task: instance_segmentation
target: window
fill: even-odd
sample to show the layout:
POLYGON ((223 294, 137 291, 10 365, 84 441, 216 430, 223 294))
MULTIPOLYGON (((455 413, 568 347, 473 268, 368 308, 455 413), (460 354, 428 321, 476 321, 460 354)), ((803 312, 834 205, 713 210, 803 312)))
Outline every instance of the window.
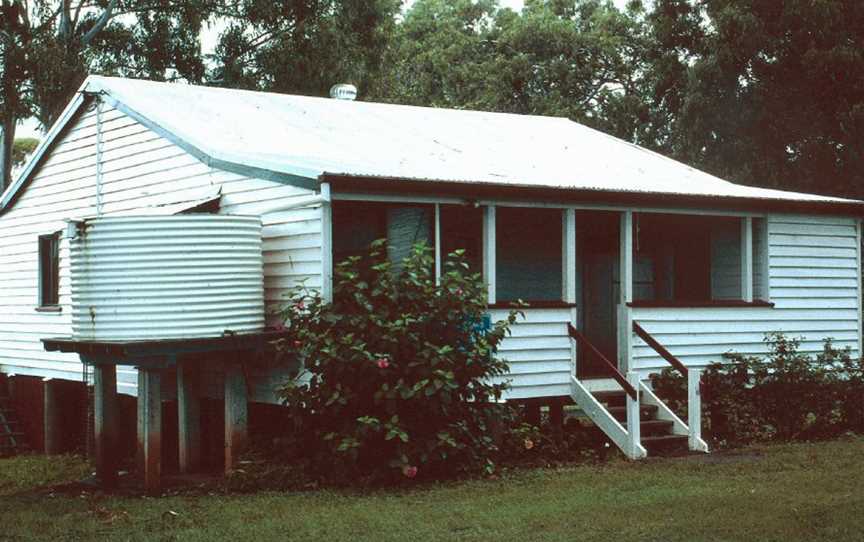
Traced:
POLYGON ((40 236, 38 240, 39 260, 39 303, 40 307, 55 307, 59 305, 59 254, 60 234, 58 232, 51 235, 40 236))
MULTIPOLYGON (((684 302, 739 301, 743 299, 743 229, 744 219, 736 217, 715 217, 653 214, 638 214, 634 222, 634 301, 673 301, 684 302)), ((762 250, 754 244, 753 251, 762 250)))
POLYGON ((537 301, 562 301, 562 211, 558 209, 516 208, 498 207, 496 213, 496 297, 499 302, 513 301, 520 299, 528 302, 537 301))
POLYGON ((338 263, 352 256, 365 254, 373 241, 384 238, 388 239, 388 258, 398 267, 401 261, 409 255, 412 248, 417 243, 424 242, 429 246, 433 246, 433 225, 434 217, 432 207, 427 205, 411 205, 364 202, 338 201, 333 204, 333 249, 334 263, 338 263))

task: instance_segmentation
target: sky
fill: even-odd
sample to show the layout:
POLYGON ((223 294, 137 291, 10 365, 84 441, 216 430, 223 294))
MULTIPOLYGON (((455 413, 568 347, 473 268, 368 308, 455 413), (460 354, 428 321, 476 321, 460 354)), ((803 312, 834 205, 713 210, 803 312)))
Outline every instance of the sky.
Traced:
MULTIPOLYGON (((215 48, 216 43, 221 26, 218 23, 205 29, 201 35, 202 49, 205 53, 212 52, 215 48)), ((15 136, 19 138, 32 137, 40 138, 42 133, 37 121, 33 118, 20 122, 15 136)), ((524 0, 499 0, 499 4, 503 7, 508 7, 516 11, 520 11, 524 5, 524 0)), ((613 2, 619 9, 623 9, 626 5, 627 0, 613 0, 613 2)), ((405 5, 406 9, 412 5, 415 0, 405 0, 405 5)))

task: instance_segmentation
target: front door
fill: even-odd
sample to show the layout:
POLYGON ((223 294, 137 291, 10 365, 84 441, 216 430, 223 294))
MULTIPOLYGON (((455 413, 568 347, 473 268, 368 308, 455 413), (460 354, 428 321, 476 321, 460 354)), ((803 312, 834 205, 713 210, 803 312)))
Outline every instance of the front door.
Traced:
MULTIPOLYGON (((617 365, 618 349, 617 331, 618 275, 618 261, 617 253, 606 252, 590 253, 584 254, 583 281, 583 308, 580 328, 585 336, 613 365, 617 365)), ((611 372, 605 363, 586 349, 580 349, 578 366, 580 378, 601 378, 611 376, 611 372)))

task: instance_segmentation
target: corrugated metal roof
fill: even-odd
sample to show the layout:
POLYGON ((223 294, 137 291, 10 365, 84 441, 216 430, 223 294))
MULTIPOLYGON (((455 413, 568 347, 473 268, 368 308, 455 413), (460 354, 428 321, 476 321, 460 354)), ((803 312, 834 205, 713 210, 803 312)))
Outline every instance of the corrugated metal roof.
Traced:
POLYGON ((850 200, 737 185, 606 134, 563 118, 442 109, 330 99, 114 78, 90 76, 82 89, 103 94, 111 103, 172 139, 214 166, 249 168, 297 180, 316 179, 322 174, 378 177, 547 188, 816 202, 846 202, 850 200))

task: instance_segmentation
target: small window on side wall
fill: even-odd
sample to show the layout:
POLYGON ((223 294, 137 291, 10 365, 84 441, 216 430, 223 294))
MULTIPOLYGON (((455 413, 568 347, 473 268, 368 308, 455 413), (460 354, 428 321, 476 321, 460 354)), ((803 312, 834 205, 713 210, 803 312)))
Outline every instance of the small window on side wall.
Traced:
POLYGON ((53 234, 40 236, 38 240, 39 258, 39 307, 57 307, 59 304, 59 255, 60 233, 58 232, 53 234))

